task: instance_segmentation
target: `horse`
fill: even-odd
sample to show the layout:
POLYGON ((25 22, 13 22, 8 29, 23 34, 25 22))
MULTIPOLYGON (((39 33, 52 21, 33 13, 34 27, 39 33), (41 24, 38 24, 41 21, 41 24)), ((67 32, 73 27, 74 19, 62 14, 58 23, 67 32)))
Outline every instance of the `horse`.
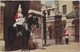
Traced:
MULTIPOLYGON (((32 28, 33 24, 37 29, 39 27, 38 18, 38 16, 37 15, 33 15, 27 19, 25 17, 25 19, 22 25, 21 26, 21 32, 22 36, 21 34, 23 40, 23 44, 22 42, 23 47, 22 49, 23 51, 25 44, 24 46, 24 41, 26 38, 26 46, 28 49, 28 43, 30 36, 31 31, 32 33, 32 28)), ((9 47, 13 47, 14 40, 17 35, 18 30, 19 32, 17 25, 16 27, 12 27, 14 26, 12 25, 8 27, 8 41, 9 47)), ((30 51, 30 48, 29 49, 30 51)))

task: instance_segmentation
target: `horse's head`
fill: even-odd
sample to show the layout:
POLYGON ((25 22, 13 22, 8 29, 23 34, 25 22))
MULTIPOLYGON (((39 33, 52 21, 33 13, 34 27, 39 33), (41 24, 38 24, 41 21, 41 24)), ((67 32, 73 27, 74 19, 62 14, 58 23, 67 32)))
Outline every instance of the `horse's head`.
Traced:
POLYGON ((36 15, 34 15, 29 18, 29 22, 31 25, 35 25, 38 29, 39 25, 38 20, 38 16, 36 15))

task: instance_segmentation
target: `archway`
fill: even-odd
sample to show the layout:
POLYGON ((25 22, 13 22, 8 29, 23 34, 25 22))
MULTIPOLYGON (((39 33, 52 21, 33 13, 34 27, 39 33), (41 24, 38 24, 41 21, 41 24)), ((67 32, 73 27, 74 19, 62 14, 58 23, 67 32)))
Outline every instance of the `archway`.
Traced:
MULTIPOLYGON (((23 5, 22 6, 21 9, 22 7, 22 12, 23 16, 27 16, 26 17, 28 16, 29 2, 27 0, 26 2, 22 1, 23 2, 18 1, 12 2, 14 1, 6 1, 5 3, 4 16, 4 35, 5 45, 5 49, 8 50, 8 33, 7 35, 8 31, 7 31, 9 26, 14 24, 15 22, 15 15, 17 12, 19 4, 23 5)), ((18 43, 19 41, 22 42, 22 40, 19 36, 18 38, 20 39, 14 41, 15 45, 14 43, 12 50, 11 48, 12 51, 14 47, 15 49, 14 50, 22 48, 22 43, 18 43)), ((15 37, 15 39, 16 39, 16 38, 15 37)))

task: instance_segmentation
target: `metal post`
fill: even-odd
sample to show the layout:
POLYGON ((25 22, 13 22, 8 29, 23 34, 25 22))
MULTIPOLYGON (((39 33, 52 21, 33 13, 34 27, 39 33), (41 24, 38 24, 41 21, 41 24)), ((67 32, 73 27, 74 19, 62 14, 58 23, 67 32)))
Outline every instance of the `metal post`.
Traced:
POLYGON ((44 14, 43 19, 43 35, 44 45, 43 46, 47 45, 46 44, 46 14, 44 9, 43 14, 44 14))

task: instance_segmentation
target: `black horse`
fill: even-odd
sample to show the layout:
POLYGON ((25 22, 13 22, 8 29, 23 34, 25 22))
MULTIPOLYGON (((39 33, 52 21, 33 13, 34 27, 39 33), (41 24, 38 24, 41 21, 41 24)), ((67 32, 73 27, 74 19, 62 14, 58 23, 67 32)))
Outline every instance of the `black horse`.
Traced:
MULTIPOLYGON (((13 47, 14 40, 16 36, 18 31, 19 32, 19 29, 20 29, 20 31, 22 35, 22 38, 23 38, 23 43, 22 43, 23 49, 24 49, 25 46, 24 43, 25 43, 25 41, 24 41, 26 39, 26 48, 28 48, 28 42, 30 37, 30 34, 32 30, 32 25, 35 25, 36 28, 38 28, 39 27, 39 23, 38 23, 38 16, 36 15, 31 16, 30 18, 27 19, 25 19, 25 21, 23 22, 22 26, 20 26, 20 28, 18 26, 14 28, 13 25, 12 25, 8 27, 8 45, 9 47, 13 47), (19 29, 18 28, 19 28, 19 29)), ((30 49, 29 49, 30 50, 30 49)))

